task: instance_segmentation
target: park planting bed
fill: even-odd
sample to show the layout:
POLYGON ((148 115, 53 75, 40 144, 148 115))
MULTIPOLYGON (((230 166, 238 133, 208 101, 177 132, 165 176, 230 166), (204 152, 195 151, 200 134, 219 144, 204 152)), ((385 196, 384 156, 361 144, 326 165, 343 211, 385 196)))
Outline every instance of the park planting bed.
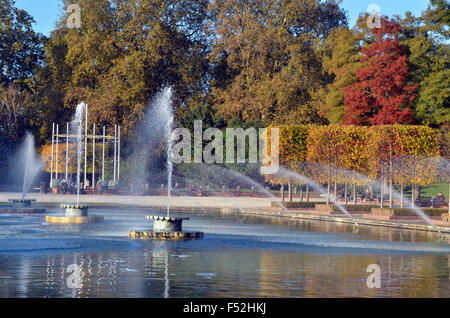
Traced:
MULTIPOLYGON (((358 205, 340 205, 344 208, 349 212, 370 212, 374 208, 379 206, 375 205, 368 205, 360 204, 358 205)), ((333 204, 316 204, 315 208, 317 211, 332 212, 342 212, 340 208, 337 205, 333 204)))
MULTIPOLYGON (((314 209, 316 204, 318 204, 315 202, 282 202, 281 204, 288 209, 314 209)), ((271 207, 274 208, 280 208, 280 202, 276 201, 272 201, 274 202, 271 202, 271 207)))
MULTIPOLYGON (((382 208, 376 207, 378 208, 372 208, 371 212, 373 215, 388 216, 417 216, 413 209, 409 208, 382 208)), ((421 208, 421 212, 422 211, 428 216, 440 216, 444 213, 448 212, 448 209, 421 208)))

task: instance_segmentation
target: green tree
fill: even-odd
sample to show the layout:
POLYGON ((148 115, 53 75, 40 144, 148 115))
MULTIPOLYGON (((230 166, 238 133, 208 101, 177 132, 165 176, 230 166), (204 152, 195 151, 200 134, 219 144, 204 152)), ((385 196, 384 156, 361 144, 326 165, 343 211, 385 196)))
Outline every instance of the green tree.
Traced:
POLYGON ((427 10, 423 12, 422 16, 417 18, 408 12, 405 17, 401 22, 403 29, 403 37, 402 44, 409 48, 409 58, 411 69, 412 80, 418 84, 418 98, 414 101, 415 116, 417 121, 427 125, 438 126, 450 122, 450 93, 448 89, 450 85, 450 55, 448 41, 449 37, 450 3, 446 0, 432 0, 427 10))
POLYGON ((340 28, 330 34, 327 40, 327 45, 329 46, 330 54, 325 54, 323 62, 324 70, 331 76, 331 83, 319 91, 321 99, 320 114, 326 117, 330 123, 334 124, 341 123, 345 110, 343 88, 357 81, 355 74, 356 70, 361 67, 360 60, 360 43, 361 37, 359 32, 355 30, 351 30, 340 28))
POLYGON ((41 61, 43 53, 42 46, 43 36, 34 32, 32 26, 34 20, 26 11, 16 8, 13 0, 0 0, 0 85, 5 87, 11 84, 19 85, 22 89, 31 87, 35 68, 41 61))

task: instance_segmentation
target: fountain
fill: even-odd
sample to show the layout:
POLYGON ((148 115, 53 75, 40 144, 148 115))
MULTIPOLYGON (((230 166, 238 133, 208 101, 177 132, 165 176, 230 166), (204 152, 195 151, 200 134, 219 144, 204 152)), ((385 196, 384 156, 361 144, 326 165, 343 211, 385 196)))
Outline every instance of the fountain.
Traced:
MULTIPOLYGON (((418 217, 433 228, 434 230, 442 236, 442 232, 430 218, 419 208, 413 205, 411 201, 401 195, 396 190, 392 189, 392 196, 400 199, 411 206, 411 211, 418 217)), ((282 168, 280 170, 287 174, 299 179, 303 182, 307 183, 311 186, 316 188, 323 194, 327 193, 326 190, 312 180, 302 175, 286 169, 282 168)), ((372 179, 362 174, 356 172, 350 171, 340 168, 340 172, 351 174, 361 180, 365 181, 366 183, 375 184, 382 187, 382 184, 378 181, 372 179)), ((340 204, 334 196, 335 195, 331 195, 332 197, 333 204, 347 216, 354 221, 355 224, 358 228, 358 224, 355 218, 346 210, 344 206, 340 204)))
MULTIPOLYGON (((413 204, 413 202, 405 197, 393 188, 391 189, 392 197, 399 199, 403 202, 410 206, 410 210, 418 217, 433 228, 434 230, 442 236, 443 235, 441 231, 436 224, 432 221, 428 215, 424 213, 421 209, 413 204)), ((359 173, 346 171, 345 169, 342 169, 344 172, 351 173, 356 176, 360 180, 364 180, 365 182, 375 184, 382 188, 383 186, 382 182, 372 179, 364 175, 359 173)))
POLYGON ((170 217, 170 205, 172 186, 173 162, 173 146, 174 140, 173 133, 174 117, 172 107, 172 88, 166 87, 157 95, 150 111, 152 115, 151 118, 154 128, 163 130, 163 136, 167 149, 167 170, 168 190, 167 217, 159 216, 147 216, 147 220, 153 220, 153 231, 130 231, 129 236, 133 238, 172 239, 177 240, 203 238, 203 233, 199 232, 182 232, 182 224, 183 220, 189 220, 185 218, 170 217))
POLYGON ((27 199, 25 198, 30 188, 32 183, 40 169, 42 164, 42 162, 37 158, 34 145, 34 138, 31 133, 27 133, 24 142, 20 148, 18 153, 17 170, 24 169, 23 185, 22 190, 22 195, 20 199, 9 199, 8 201, 12 203, 12 206, 0 209, 0 212, 5 213, 44 213, 45 209, 32 207, 32 202, 37 201, 34 199, 27 199))
MULTIPOLYGON (((295 178, 297 178, 315 188, 321 192, 322 194, 326 194, 328 192, 321 188, 322 187, 312 180, 298 173, 294 173, 294 172, 287 169, 281 168, 280 169, 280 170, 289 175, 295 178)), ((338 202, 337 203, 337 199, 333 196, 332 198, 334 202, 334 203, 346 216, 353 221, 357 229, 358 227, 359 229, 359 225, 355 218, 338 202)))
POLYGON ((51 223, 75 224, 86 223, 96 223, 103 222, 103 217, 97 216, 88 216, 88 206, 80 205, 80 176, 81 166, 82 144, 83 117, 86 113, 87 118, 87 105, 84 103, 80 103, 77 107, 75 117, 71 124, 76 133, 77 147, 77 180, 76 185, 77 189, 76 200, 76 204, 67 204, 61 205, 61 208, 65 210, 65 216, 46 216, 46 222, 51 223))

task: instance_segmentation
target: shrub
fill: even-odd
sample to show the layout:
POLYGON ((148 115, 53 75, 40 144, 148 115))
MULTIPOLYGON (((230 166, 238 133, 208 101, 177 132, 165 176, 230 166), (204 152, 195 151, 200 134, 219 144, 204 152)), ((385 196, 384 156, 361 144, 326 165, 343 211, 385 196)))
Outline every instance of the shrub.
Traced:
MULTIPOLYGON (((373 208, 372 210, 372 214, 376 215, 393 216, 417 216, 413 209, 409 208, 373 208)), ((447 209, 439 209, 427 208, 425 209, 420 209, 428 216, 441 216, 443 212, 444 213, 447 212, 447 209)))
MULTIPOLYGON (((318 203, 314 202, 283 202, 285 203, 281 203, 288 209, 314 209, 316 204, 318 203)), ((271 202, 271 206, 274 208, 279 208, 280 206, 280 202, 271 202)))
MULTIPOLYGON (((344 208, 349 212, 371 212, 372 208, 379 207, 376 205, 340 205, 344 208)), ((316 207, 317 210, 331 212, 339 212, 341 211, 337 205, 333 204, 328 204, 330 205, 324 204, 317 204, 316 207)))

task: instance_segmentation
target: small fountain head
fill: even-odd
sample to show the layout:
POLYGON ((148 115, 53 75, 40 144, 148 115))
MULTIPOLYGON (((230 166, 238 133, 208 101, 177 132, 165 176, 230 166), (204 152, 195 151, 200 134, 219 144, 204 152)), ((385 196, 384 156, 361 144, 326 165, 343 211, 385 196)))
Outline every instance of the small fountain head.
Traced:
POLYGON ((153 220, 153 231, 157 233, 176 232, 181 232, 182 230, 182 221, 185 220, 189 220, 186 218, 182 218, 158 216, 147 216, 148 221, 149 220, 153 220))
POLYGON ((37 200, 31 199, 10 199, 9 202, 12 202, 13 206, 17 208, 27 208, 31 207, 31 202, 35 202, 37 200))
POLYGON ((84 217, 88 216, 88 208, 87 206, 79 205, 62 205, 61 208, 65 209, 67 218, 68 217, 84 217))

